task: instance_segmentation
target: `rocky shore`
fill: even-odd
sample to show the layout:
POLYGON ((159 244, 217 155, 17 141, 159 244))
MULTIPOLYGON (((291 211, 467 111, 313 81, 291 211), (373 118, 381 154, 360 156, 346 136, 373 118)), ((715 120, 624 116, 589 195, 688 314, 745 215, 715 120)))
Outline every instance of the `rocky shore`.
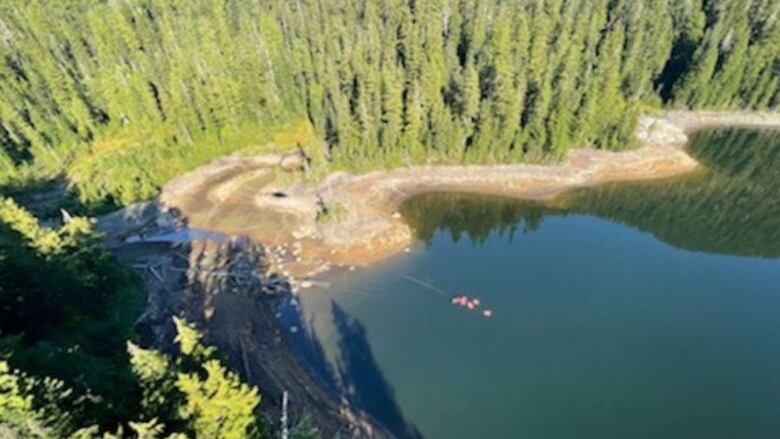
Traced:
POLYGON ((97 224, 108 236, 107 245, 142 274, 149 292, 149 305, 138 326, 148 343, 164 347, 171 335, 170 316, 179 315, 198 323, 212 342, 225 352, 233 368, 265 391, 264 406, 270 417, 278 417, 282 391, 289 391, 299 410, 305 408, 326 435, 339 431, 349 437, 382 437, 390 435, 360 410, 346 406, 340 398, 324 389, 291 351, 284 329, 276 317, 277 304, 322 281, 324 274, 338 265, 349 269, 378 262, 402 251, 413 243, 414 235, 397 210, 410 197, 429 192, 467 192, 536 200, 551 199, 570 190, 613 182, 669 178, 696 170, 699 164, 684 151, 690 133, 717 126, 780 127, 780 114, 672 112, 642 117, 637 135, 642 147, 628 152, 611 152, 588 149, 573 150, 563 162, 551 165, 445 166, 417 166, 357 175, 336 172, 315 186, 280 184, 277 174, 305 167, 307 157, 298 153, 245 157, 237 155, 223 158, 169 182, 154 202, 136 205, 100 219, 97 224))
POLYGON ((489 194, 528 199, 550 199, 569 190, 611 182, 665 178, 692 171, 699 165, 683 150, 691 127, 718 123, 713 117, 703 121, 686 117, 682 112, 641 118, 638 137, 643 147, 628 152, 612 152, 589 149, 574 149, 562 163, 550 165, 416 166, 356 175, 341 172, 332 174, 317 186, 294 185, 285 187, 273 181, 274 171, 296 165, 290 155, 270 155, 254 157, 228 157, 177 178, 164 187, 160 197, 161 204, 181 211, 193 227, 248 237, 295 253, 295 260, 280 269, 296 276, 314 276, 333 265, 358 266, 375 263, 400 252, 413 242, 413 233, 397 212, 399 205, 415 195, 431 192, 460 192, 489 194))

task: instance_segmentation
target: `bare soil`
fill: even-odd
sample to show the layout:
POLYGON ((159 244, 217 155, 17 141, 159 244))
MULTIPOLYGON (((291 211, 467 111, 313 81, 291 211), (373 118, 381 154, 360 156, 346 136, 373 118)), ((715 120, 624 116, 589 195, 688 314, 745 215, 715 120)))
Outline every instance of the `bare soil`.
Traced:
MULTIPOLYGON (((315 187, 300 184, 284 187, 273 180, 279 175, 283 156, 227 157, 176 179, 163 188, 160 200, 164 206, 178 209, 188 220, 191 227, 250 237, 254 241, 287 248, 295 253, 295 263, 277 268, 300 277, 313 276, 333 265, 360 266, 378 262, 401 251, 413 242, 413 233, 396 211, 401 203, 413 196, 429 192, 462 192, 492 194, 525 199, 550 199, 569 190, 611 182, 666 178, 694 170, 698 165, 684 150, 687 126, 695 120, 680 112, 663 116, 642 118, 639 136, 644 146, 629 152, 610 152, 591 149, 574 149, 563 163, 551 165, 439 166, 417 166, 357 175, 337 172, 315 187)), ((712 118, 705 121, 695 119, 697 126, 718 121, 712 118)))

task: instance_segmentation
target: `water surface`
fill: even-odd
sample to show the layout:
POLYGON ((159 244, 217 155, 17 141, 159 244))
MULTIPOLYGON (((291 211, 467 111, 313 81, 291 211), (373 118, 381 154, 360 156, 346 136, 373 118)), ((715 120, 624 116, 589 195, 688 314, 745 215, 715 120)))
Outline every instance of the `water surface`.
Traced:
POLYGON ((780 139, 778 133, 735 130, 700 133, 689 148, 708 168, 692 176, 659 182, 614 185, 571 194, 546 205, 480 196, 436 194, 415 198, 402 211, 421 239, 410 253, 373 268, 338 274, 330 288, 302 295, 300 308, 305 330, 294 334, 302 353, 330 386, 386 424, 399 436, 434 438, 735 438, 771 438, 780 436, 780 139), (460 294, 476 297, 494 314, 489 318, 450 304, 451 297, 460 294))

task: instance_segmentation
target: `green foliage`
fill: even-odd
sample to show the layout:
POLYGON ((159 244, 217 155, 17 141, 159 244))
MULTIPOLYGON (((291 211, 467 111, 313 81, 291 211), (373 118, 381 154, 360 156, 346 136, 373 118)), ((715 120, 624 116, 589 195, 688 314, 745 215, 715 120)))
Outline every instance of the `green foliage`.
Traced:
POLYGON ((310 416, 304 413, 290 428, 290 438, 295 439, 316 439, 321 437, 319 430, 314 424, 310 416))
MULTIPOLYGON (((131 364, 144 391, 139 413, 128 415, 141 420, 122 422, 132 434, 126 434, 121 426, 113 433, 102 434, 99 425, 80 427, 87 419, 75 419, 69 415, 73 407, 61 404, 73 395, 60 381, 34 379, 11 369, 5 361, 0 361, 0 435, 11 438, 51 438, 66 437, 74 439, 119 439, 132 437, 142 439, 182 439, 188 437, 238 439, 263 437, 262 425, 256 410, 260 402, 259 390, 243 383, 235 373, 228 371, 218 358, 215 350, 202 344, 200 334, 192 327, 177 319, 176 324, 180 330, 178 358, 173 362, 161 353, 129 345, 131 364)), ((316 430, 304 419, 296 425, 295 431, 301 433, 296 437, 317 437, 316 430)), ((76 400, 76 404, 83 404, 83 400, 76 400)))
POLYGON ((41 380, 32 378, 16 370, 12 370, 6 361, 0 361, 0 437, 7 438, 50 438, 67 437, 74 428, 74 420, 69 410, 73 407, 70 400, 72 393, 61 381, 48 379, 41 380))
POLYGON ((173 362, 159 352, 142 349, 132 344, 128 345, 131 363, 143 389, 142 412, 145 419, 153 424, 136 424, 135 429, 144 426, 152 432, 164 431, 158 427, 166 424, 165 432, 175 428, 182 433, 189 433, 200 438, 232 438, 261 437, 262 425, 256 411, 261 399, 258 390, 243 383, 238 376, 223 365, 215 349, 202 343, 202 336, 194 327, 175 317, 177 332, 176 340, 179 350, 177 358, 173 362))
POLYGON ((344 219, 347 214, 346 208, 340 203, 334 203, 334 204, 326 206, 318 213, 317 220, 320 224, 328 224, 340 221, 344 219))
POLYGON ((242 382, 238 375, 228 370, 216 349, 204 343, 202 334, 183 320, 175 319, 177 352, 171 356, 132 344, 134 321, 140 311, 142 297, 139 281, 101 248, 100 235, 93 231, 89 220, 76 217, 57 229, 45 228, 28 212, 10 199, 0 198, 0 437, 77 438, 81 439, 116 438, 181 439, 185 437, 212 438, 260 438, 266 434, 257 411, 261 398, 258 390, 242 382))
POLYGON ((97 398, 108 398, 117 403, 110 405, 96 405, 91 416, 108 421, 132 407, 135 384, 129 368, 125 365, 123 348, 124 341, 133 337, 133 324, 140 310, 143 299, 139 282, 132 272, 118 264, 100 245, 100 235, 95 232, 87 219, 76 218, 56 230, 40 226, 35 218, 10 199, 0 198, 0 344, 11 365, 38 376, 50 376, 71 383, 81 394, 91 394, 97 398))
POLYGON ((334 168, 361 169, 419 163, 528 161, 562 157, 571 147, 590 145, 613 149, 630 147, 638 109, 664 101, 675 107, 776 109, 780 101, 780 34, 776 3, 762 0, 613 0, 520 0, 515 2, 464 0, 406 2, 398 0, 293 2, 283 1, 200 0, 167 2, 144 0, 36 2, 7 0, 0 8, 0 185, 34 175, 65 173, 83 204, 125 204, 153 196, 168 179, 222 155, 253 145, 263 145, 302 122, 315 130, 303 147, 318 152, 322 138, 328 143, 334 168))
POLYGON ((141 401, 141 408, 155 420, 161 417, 165 419, 173 419, 178 406, 181 402, 179 396, 175 391, 175 372, 169 359, 166 355, 156 351, 143 349, 132 343, 128 343, 128 351, 130 358, 131 367, 141 386, 143 395, 141 401))
POLYGON ((203 366, 206 376, 205 380, 195 373, 187 374, 180 374, 177 380, 177 387, 185 396, 186 404, 180 409, 182 417, 189 419, 196 436, 205 438, 209 437, 231 439, 239 439, 247 437, 249 428, 254 426, 256 420, 254 412, 260 401, 260 397, 256 389, 243 384, 237 376, 229 371, 216 360, 209 360, 203 366))
POLYGON ((38 414, 33 408, 32 396, 23 394, 21 390, 20 377, 12 373, 6 362, 0 362, 0 423, 14 425, 19 425, 31 419, 37 418, 38 414))

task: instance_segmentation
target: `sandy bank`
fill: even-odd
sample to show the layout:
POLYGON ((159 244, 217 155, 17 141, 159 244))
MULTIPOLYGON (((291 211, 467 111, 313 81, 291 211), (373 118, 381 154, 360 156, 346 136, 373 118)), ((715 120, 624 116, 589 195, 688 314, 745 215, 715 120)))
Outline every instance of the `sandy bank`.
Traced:
POLYGON ((173 180, 162 191, 161 202, 182 212, 194 227, 219 231, 233 235, 247 235, 258 241, 281 246, 294 246, 295 261, 279 269, 300 276, 315 275, 332 264, 351 265, 367 265, 386 258, 402 250, 413 242, 413 233, 395 211, 403 201, 421 193, 449 191, 492 194, 525 199, 549 199, 569 190, 611 182, 665 178, 691 171, 699 165, 682 149, 688 138, 686 133, 702 126, 719 124, 717 117, 707 116, 705 121, 683 113, 670 113, 662 116, 642 117, 638 136, 643 145, 640 149, 620 153, 587 149, 574 149, 563 163, 551 165, 439 166, 417 166, 357 175, 342 173, 333 174, 317 187, 294 186, 281 192, 268 186, 268 170, 286 160, 283 156, 243 157, 227 157, 173 180))
POLYGON ((299 264, 287 268, 293 272, 306 274, 311 270, 327 268, 328 264, 365 265, 381 260, 400 251, 413 241, 412 231, 395 212, 401 202, 421 193, 450 191, 492 194, 525 199, 549 199, 569 190, 618 181, 661 179, 689 172, 699 165, 683 150, 689 134, 700 129, 719 126, 780 127, 780 114, 749 112, 674 112, 642 117, 637 135, 643 147, 627 152, 613 152, 584 149, 574 149, 563 163, 553 165, 457 166, 418 166, 358 175, 343 173, 333 174, 317 187, 296 186, 284 189, 284 196, 272 195, 268 186, 268 169, 290 159, 284 156, 228 157, 173 180, 162 191, 161 199, 164 204, 181 210, 194 226, 234 234, 247 235, 259 241, 281 245, 295 244, 299 264), (326 218, 321 217, 323 206, 330 210, 326 218))
POLYGON ((681 129, 688 134, 707 128, 730 127, 754 128, 758 129, 765 128, 776 128, 780 127, 780 113, 743 111, 742 112, 688 111, 670 111, 656 118, 681 129))

